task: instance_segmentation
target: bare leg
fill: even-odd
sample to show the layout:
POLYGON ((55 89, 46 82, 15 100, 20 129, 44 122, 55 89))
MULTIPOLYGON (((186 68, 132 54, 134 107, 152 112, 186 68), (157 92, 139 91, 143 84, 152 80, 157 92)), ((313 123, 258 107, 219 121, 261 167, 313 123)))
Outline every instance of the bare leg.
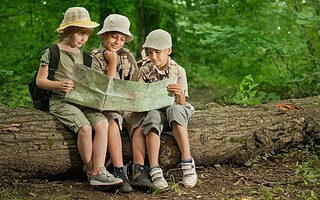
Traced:
POLYGON ((94 170, 93 169, 92 156, 92 129, 90 125, 85 125, 79 129, 77 133, 78 137, 77 138, 77 142, 78 150, 83 161, 87 170, 90 171, 94 170))
POLYGON ((181 154, 181 159, 184 160, 190 159, 191 157, 190 147, 189 142, 188 133, 187 129, 176 122, 174 122, 176 121, 172 122, 173 134, 176 140, 180 150, 181 154))
POLYGON ((106 154, 107 150, 108 138, 108 126, 109 124, 107 120, 102 120, 98 122, 94 128, 95 130, 95 136, 93 142, 93 170, 92 175, 95 175, 99 173, 100 168, 104 166, 105 162, 106 154))
POLYGON ((114 167, 119 167, 123 166, 123 162, 122 145, 122 141, 119 127, 116 121, 113 120, 110 124, 109 126, 108 141, 108 148, 111 159, 114 167))
POLYGON ((159 165, 158 162, 159 157, 160 143, 160 137, 155 129, 151 129, 149 133, 147 134, 146 139, 146 143, 148 155, 149 160, 151 168, 155 166, 159 165))
POLYGON ((146 140, 144 135, 143 135, 141 126, 139 126, 139 127, 135 129, 132 138, 132 146, 133 160, 133 164, 137 164, 144 165, 146 152, 146 140))

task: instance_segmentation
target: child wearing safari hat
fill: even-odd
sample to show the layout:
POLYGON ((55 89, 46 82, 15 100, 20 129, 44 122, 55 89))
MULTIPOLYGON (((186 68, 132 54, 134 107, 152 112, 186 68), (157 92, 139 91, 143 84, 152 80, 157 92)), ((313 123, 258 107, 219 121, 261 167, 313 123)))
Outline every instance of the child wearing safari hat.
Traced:
MULTIPOLYGON (((100 44, 99 48, 92 51, 93 58, 93 67, 101 71, 108 76, 117 79, 135 81, 137 80, 138 70, 135 58, 129 50, 123 47, 125 43, 133 40, 133 36, 130 32, 130 22, 128 18, 122 15, 116 14, 111 14, 105 18, 103 27, 97 34, 104 41, 100 44)), ((122 147, 121 135, 123 119, 123 112, 113 112, 103 112, 109 121, 109 136, 108 138, 109 152, 114 168, 114 175, 122 179, 124 182, 119 189, 120 192, 131 192, 132 188, 128 180, 127 173, 127 169, 123 162, 122 147)))
POLYGON ((140 121, 130 126, 127 131, 131 134, 133 154, 133 168, 131 184, 145 188, 148 181, 144 164, 146 151, 148 155, 150 170, 149 174, 155 189, 163 189, 169 186, 163 175, 163 171, 160 167, 158 162, 160 146, 160 137, 162 132, 173 130, 173 134, 179 147, 181 154, 181 163, 183 176, 182 181, 186 187, 192 187, 196 185, 197 181, 197 174, 195 168, 195 162, 191 155, 187 127, 189 121, 194 110, 192 105, 187 102, 188 94, 187 78, 185 70, 169 57, 172 51, 172 42, 171 35, 166 31, 158 29, 148 34, 142 48, 144 49, 148 57, 147 59, 142 61, 142 65, 138 77, 138 81, 149 83, 173 77, 177 77, 177 83, 171 84, 166 89, 171 93, 175 95, 175 101, 174 105, 161 109, 148 111, 146 115, 141 117, 141 113, 133 113, 131 121, 140 121), (133 119, 139 115, 140 119, 133 119), (137 129, 134 125, 138 125, 137 129))
POLYGON ((108 130, 109 123, 105 116, 99 111, 94 109, 66 102, 64 98, 66 93, 74 88, 75 84, 71 81, 74 62, 83 63, 83 53, 80 48, 84 45, 95 27, 99 26, 98 23, 91 21, 89 13, 84 7, 71 7, 65 12, 63 21, 56 30, 59 35, 59 40, 57 43, 60 53, 60 58, 58 66, 54 74, 53 80, 48 80, 48 68, 50 60, 50 52, 47 48, 42 55, 41 62, 36 80, 37 86, 44 89, 53 91, 49 102, 50 112, 65 125, 77 134, 77 144, 78 150, 87 170, 88 179, 91 185, 100 186, 106 186, 122 184, 122 179, 116 178, 104 168, 107 148, 108 130), (96 132, 93 139, 93 130, 96 132))

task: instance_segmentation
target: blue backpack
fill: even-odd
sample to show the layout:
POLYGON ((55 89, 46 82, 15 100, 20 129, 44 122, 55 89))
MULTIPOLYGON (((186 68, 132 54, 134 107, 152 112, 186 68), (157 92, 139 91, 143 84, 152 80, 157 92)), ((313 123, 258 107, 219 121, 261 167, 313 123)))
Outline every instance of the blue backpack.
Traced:
MULTIPOLYGON (((38 71, 39 70, 37 70, 34 76, 28 84, 29 90, 29 92, 33 101, 34 107, 36 109, 44 111, 49 111, 49 100, 52 93, 52 91, 47 90, 40 88, 36 85, 36 79, 38 71)), ((48 46, 50 52, 49 65, 48 79, 53 81, 55 71, 57 68, 59 64, 60 60, 60 52, 59 48, 57 44, 53 44, 48 46)), ((92 58, 89 53, 84 53, 83 56, 84 63, 83 64, 88 67, 91 67, 92 63, 92 58)))

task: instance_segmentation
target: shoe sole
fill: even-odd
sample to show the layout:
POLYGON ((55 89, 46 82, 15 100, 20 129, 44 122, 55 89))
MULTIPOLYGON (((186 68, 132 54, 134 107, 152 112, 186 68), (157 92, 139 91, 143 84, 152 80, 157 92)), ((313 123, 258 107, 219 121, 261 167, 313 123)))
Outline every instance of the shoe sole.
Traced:
POLYGON ((183 181, 183 185, 187 188, 193 188, 197 183, 197 178, 196 180, 190 183, 184 183, 183 181))
POLYGON ((168 184, 164 184, 166 185, 157 186, 155 185, 156 190, 157 189, 161 189, 160 190, 168 188, 168 184))
POLYGON ((118 188, 119 192, 124 193, 129 193, 133 191, 133 189, 131 188, 125 188, 123 189, 119 188, 119 190, 118 188))
POLYGON ((147 185, 143 185, 139 184, 130 183, 132 187, 139 188, 139 189, 147 191, 148 190, 153 190, 156 188, 153 186, 151 187, 147 185))
POLYGON ((120 185, 124 182, 122 180, 120 181, 116 181, 111 183, 107 183, 98 181, 92 181, 91 179, 90 184, 90 185, 95 186, 111 186, 120 185))

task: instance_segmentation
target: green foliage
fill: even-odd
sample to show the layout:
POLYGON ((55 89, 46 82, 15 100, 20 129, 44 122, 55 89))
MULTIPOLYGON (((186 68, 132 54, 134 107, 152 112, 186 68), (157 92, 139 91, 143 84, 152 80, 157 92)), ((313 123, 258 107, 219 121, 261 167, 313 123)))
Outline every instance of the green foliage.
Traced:
POLYGON ((27 107, 31 105, 31 100, 28 89, 27 85, 23 85, 19 84, 23 81, 20 80, 24 77, 14 75, 13 71, 2 69, 0 69, 0 92, 1 90, 0 102, 10 107, 27 107))
POLYGON ((305 154, 307 159, 304 161, 300 163, 298 162, 295 167, 294 176, 294 178, 298 180, 302 180, 306 185, 311 184, 313 184, 319 187, 320 185, 320 167, 319 169, 320 163, 320 146, 316 146, 313 148, 309 148, 311 147, 307 145, 304 151, 304 155, 305 154))
POLYGON ((267 94, 266 92, 262 91, 259 92, 256 90, 259 85, 259 83, 255 83, 254 80, 251 75, 246 76, 240 84, 238 89, 236 93, 227 101, 230 103, 232 103, 246 106, 249 105, 255 105, 270 101, 271 100, 279 100, 280 98, 279 96, 274 93, 271 93, 267 94))
POLYGON ((296 195, 300 198, 298 199, 305 200, 317 200, 318 198, 316 194, 312 189, 309 193, 304 191, 301 191, 300 194, 296 195))
MULTIPOLYGON (((131 22, 131 31, 135 37, 134 41, 126 45, 139 60, 141 46, 147 33, 156 28, 162 28, 167 30, 172 34, 173 46, 172 58, 186 69, 190 90, 206 89, 215 91, 212 100, 222 103, 235 103, 243 105, 253 105, 277 99, 277 94, 283 98, 295 98, 319 95, 320 91, 319 75, 320 71, 320 28, 319 6, 317 1, 275 1, 261 0, 239 1, 235 0, 221 1, 207 1, 155 0, 145 1, 137 0, 133 1, 125 0, 104 1, 100 0, 51 1, 33 0, 28 1, 10 0, 2 0, 0 4, 0 47, 4 53, 0 55, 0 64, 2 80, 7 80, 0 87, 1 103, 13 107, 31 105, 26 85, 38 67, 43 48, 57 39, 57 35, 54 31, 59 25, 67 8, 73 6, 83 6, 89 10, 92 20, 103 23, 104 18, 111 13, 118 13, 128 16, 131 22), (239 88, 238 84, 250 73, 256 82, 246 83, 248 88, 239 88), (235 93, 230 102, 228 97, 235 93)), ((83 49, 89 51, 98 46, 101 40, 96 34, 97 28, 83 49)))
MULTIPOLYGON (((318 27, 318 20, 319 16, 314 16, 314 9, 317 9, 317 5, 309 1, 303 5, 296 1, 289 1, 285 3, 279 1, 271 3, 267 1, 231 1, 224 1, 220 4, 205 5, 206 9, 202 9, 202 15, 206 16, 206 22, 194 23, 186 28, 187 32, 194 37, 192 51, 198 51, 198 48, 203 48, 201 58, 191 58, 194 60, 201 61, 205 58, 204 62, 209 64, 211 69, 219 67, 220 76, 227 76, 231 81, 235 80, 239 81, 239 77, 243 77, 247 74, 252 74, 257 78, 257 82, 262 83, 265 90, 269 93, 275 92, 281 94, 282 98, 293 98, 311 96, 319 94, 319 88, 315 87, 318 82, 318 77, 313 75, 319 68, 318 59, 316 53, 319 48, 319 35, 314 27, 318 27), (227 13, 223 15, 212 16, 208 11, 213 9, 218 13, 227 13), (297 20, 304 20, 304 27, 297 23, 297 20)), ((211 70, 211 72, 217 72, 217 70, 211 70)), ((195 10, 192 14, 197 13, 195 10)))

